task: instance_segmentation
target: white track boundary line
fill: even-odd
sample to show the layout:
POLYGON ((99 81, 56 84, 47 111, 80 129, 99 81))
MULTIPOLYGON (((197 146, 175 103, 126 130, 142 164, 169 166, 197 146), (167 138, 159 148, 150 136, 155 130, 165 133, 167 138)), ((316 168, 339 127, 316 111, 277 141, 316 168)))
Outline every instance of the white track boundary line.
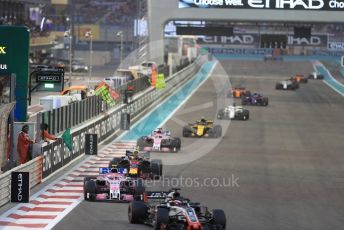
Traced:
MULTIPOLYGON (((317 65, 320 66, 325 69, 330 78, 336 83, 342 85, 342 83, 341 83, 335 79, 326 67, 319 61, 314 61, 316 62, 312 62, 314 70, 317 72, 317 65)), ((343 93, 324 80, 322 81, 329 87, 339 94, 344 97, 344 93, 343 93)))
POLYGON ((344 97, 344 93, 341 92, 325 81, 324 82, 324 83, 335 91, 339 94, 344 97))

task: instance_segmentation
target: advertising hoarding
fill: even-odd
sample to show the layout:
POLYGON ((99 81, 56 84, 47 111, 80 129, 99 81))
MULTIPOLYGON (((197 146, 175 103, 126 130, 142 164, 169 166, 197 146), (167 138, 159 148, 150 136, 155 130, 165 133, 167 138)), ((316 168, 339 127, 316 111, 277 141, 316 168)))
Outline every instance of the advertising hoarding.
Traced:
POLYGON ((216 8, 239 9, 264 9, 287 10, 306 10, 329 11, 344 11, 344 0, 179 0, 179 8, 216 8))

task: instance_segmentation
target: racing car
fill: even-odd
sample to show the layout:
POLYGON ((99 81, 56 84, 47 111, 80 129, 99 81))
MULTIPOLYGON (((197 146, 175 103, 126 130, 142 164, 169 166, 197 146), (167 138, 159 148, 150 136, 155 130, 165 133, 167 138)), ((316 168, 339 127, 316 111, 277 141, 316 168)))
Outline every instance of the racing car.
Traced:
POLYGON ((186 126, 183 127, 183 137, 208 137, 217 138, 222 136, 222 127, 219 125, 214 125, 214 123, 212 120, 208 120, 203 118, 199 120, 198 119, 195 123, 191 123, 186 126))
POLYGON ((297 81, 285 80, 286 81, 281 81, 277 83, 276 84, 275 88, 277 89, 275 90, 295 90, 299 88, 299 83, 297 81))
POLYGON ((225 212, 221 209, 216 209, 209 211, 207 207, 199 205, 201 203, 192 203, 189 199, 181 197, 178 191, 180 189, 175 189, 165 192, 161 191, 155 192, 146 192, 143 201, 131 201, 128 208, 128 218, 130 223, 135 224, 139 223, 149 225, 158 230, 165 229, 174 229, 197 230, 205 229, 210 230, 225 230, 227 222, 225 212))
POLYGON ((225 108, 219 110, 217 116, 218 119, 223 120, 221 119, 234 120, 248 120, 249 118, 249 110, 245 109, 241 106, 231 105, 233 106, 228 106, 225 108))
POLYGON ((159 128, 155 130, 148 136, 144 136, 140 137, 137 141, 137 145, 139 148, 139 150, 149 151, 170 152, 177 152, 180 150, 181 146, 181 142, 180 138, 176 137, 172 137, 169 131, 159 128))
POLYGON ((304 75, 298 74, 296 75, 295 76, 290 78, 291 81, 296 81, 298 83, 307 83, 308 81, 308 77, 307 79, 304 75))
POLYGON ((263 106, 267 106, 269 102, 268 98, 263 96, 262 94, 258 93, 255 92, 249 96, 242 97, 241 103, 243 104, 241 105, 254 105, 263 106))
POLYGON ((121 157, 116 157, 112 159, 109 163, 109 168, 122 168, 126 169, 126 175, 130 177, 136 178, 149 179, 156 179, 162 176, 162 172, 163 166, 162 161, 158 159, 154 159, 150 160, 150 152, 140 152, 136 149, 133 151, 127 150, 125 156, 121 157))
POLYGON ((243 96, 249 96, 251 94, 250 91, 246 90, 246 88, 242 87, 237 87, 233 88, 230 92, 229 91, 227 96, 229 97, 233 96, 235 98, 241 98, 243 96))
POLYGON ((99 176, 95 177, 84 177, 84 184, 83 188, 84 192, 84 199, 90 201, 100 200, 123 201, 131 201, 138 198, 142 196, 142 195, 145 190, 142 180, 135 179, 126 177, 126 169, 122 168, 99 168, 99 176))
POLYGON ((324 75, 321 74, 317 72, 312 72, 314 73, 310 73, 308 76, 308 79, 319 80, 323 80, 324 79, 324 75))

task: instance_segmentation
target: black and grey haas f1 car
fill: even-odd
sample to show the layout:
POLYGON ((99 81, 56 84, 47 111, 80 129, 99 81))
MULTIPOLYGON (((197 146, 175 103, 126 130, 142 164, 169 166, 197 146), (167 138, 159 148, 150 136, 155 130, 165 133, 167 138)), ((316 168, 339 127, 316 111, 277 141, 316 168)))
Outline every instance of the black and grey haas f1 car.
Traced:
POLYGON ((223 120, 248 120, 249 118, 249 110, 246 109, 241 106, 231 105, 233 106, 228 106, 225 108, 219 110, 217 116, 218 119, 223 120))
POLYGON ((275 90, 295 90, 299 88, 299 83, 297 81, 285 80, 286 81, 281 81, 277 83, 276 84, 275 88, 277 89, 275 90))
POLYGON ((175 189, 167 192, 146 192, 143 201, 133 201, 129 204, 128 213, 128 218, 130 223, 139 223, 149 225, 158 230, 170 230, 174 229, 197 230, 205 229, 210 230, 226 230, 226 216, 223 210, 219 209, 215 209, 210 212, 207 207, 199 205, 201 203, 192 203, 189 199, 181 197, 178 191, 180 189, 175 189))

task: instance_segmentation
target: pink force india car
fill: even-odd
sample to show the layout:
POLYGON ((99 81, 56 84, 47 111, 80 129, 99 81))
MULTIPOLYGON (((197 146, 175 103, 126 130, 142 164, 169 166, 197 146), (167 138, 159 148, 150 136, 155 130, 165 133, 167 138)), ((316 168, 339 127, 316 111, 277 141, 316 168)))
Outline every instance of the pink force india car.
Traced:
POLYGON ((123 202, 127 202, 139 199, 141 199, 143 193, 145 192, 145 188, 142 179, 138 179, 127 177, 127 169, 123 168, 99 168, 99 176, 93 177, 84 177, 84 199, 90 201, 103 200, 123 202))
POLYGON ((159 128, 155 130, 149 135, 140 137, 137 141, 137 145, 139 148, 139 150, 148 151, 169 152, 177 152, 180 150, 181 146, 181 142, 180 138, 176 137, 172 137, 169 131, 159 128))

